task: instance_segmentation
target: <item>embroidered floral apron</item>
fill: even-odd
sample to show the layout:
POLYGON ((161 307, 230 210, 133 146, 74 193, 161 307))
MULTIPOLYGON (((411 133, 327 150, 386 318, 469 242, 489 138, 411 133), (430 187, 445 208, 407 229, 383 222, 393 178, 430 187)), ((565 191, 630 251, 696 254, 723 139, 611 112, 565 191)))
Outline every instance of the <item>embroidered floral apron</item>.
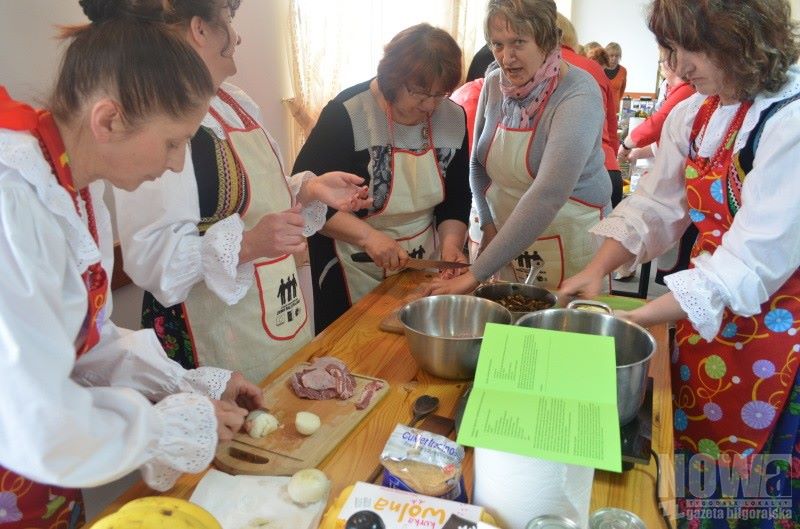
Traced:
MULTIPOLYGON (((800 317, 800 274, 796 273, 762 306, 762 313, 752 317, 737 316, 726 309, 720 331, 711 345, 700 338, 686 319, 679 323, 676 336, 681 353, 674 364, 676 407, 675 424, 677 442, 716 457, 723 453, 746 455, 760 450, 785 402, 799 362, 800 337, 797 333, 797 322, 800 317)), ((693 257, 705 252, 713 252, 721 243, 722 237, 731 225, 740 200, 741 182, 732 163, 733 143, 750 104, 742 103, 723 144, 712 159, 689 158, 686 163, 686 185, 690 215, 700 233, 692 252, 693 257)), ((706 101, 699 111, 692 130, 691 142, 695 141, 713 113, 718 100, 711 98, 706 101)))
MULTIPOLYGON (((747 474, 754 454, 765 453, 780 455, 790 454, 797 435, 797 416, 800 410, 789 410, 790 396, 797 402, 796 383, 800 361, 800 337, 797 332, 800 318, 800 272, 796 272, 761 307, 761 313, 751 317, 737 316, 726 308, 719 333, 711 344, 699 337, 687 320, 678 321, 676 332, 677 354, 672 361, 672 380, 676 452, 678 456, 678 484, 690 489, 680 482, 698 466, 690 461, 694 454, 703 454, 714 460, 719 467, 735 466, 747 474), (788 447, 778 433, 791 422, 788 447)), ((693 152, 719 102, 719 97, 711 97, 703 103, 694 122, 690 139, 690 154, 686 162, 685 174, 689 213, 699 232, 691 257, 713 252, 721 243, 741 204, 741 188, 745 176, 740 170, 732 147, 751 102, 742 103, 719 149, 710 159, 697 157, 693 152)), ((728 520, 703 520, 697 527, 728 527, 728 520)), ((779 473, 753 466, 752 472, 779 473)), ((776 492, 773 480, 771 494, 787 494, 786 490, 776 492)), ((784 481, 788 484, 788 469, 782 469, 784 481)), ((679 498, 679 509, 685 512, 685 504, 679 498)))
MULTIPOLYGON (((391 146, 391 185, 382 208, 362 219, 372 227, 395 239, 413 258, 435 258, 437 247, 434 220, 434 207, 444 201, 444 181, 436 156, 430 120, 426 123, 428 146, 424 151, 416 152, 394 147, 394 127, 392 117, 390 113, 387 117, 391 146)), ((355 263, 350 256, 364 250, 360 247, 336 239, 335 250, 344 272, 350 304, 355 303, 387 276, 386 271, 372 263, 355 263)), ((375 178, 371 178, 370 186, 375 186, 375 178)))
MULTIPOLYGON (((601 220, 603 205, 593 205, 570 197, 557 213, 550 225, 542 232, 534 243, 498 273, 500 279, 519 283, 525 280, 532 266, 542 265, 534 284, 556 289, 565 278, 574 275, 583 269, 595 254, 597 247, 595 240, 589 233, 589 229, 601 220)), ((531 184, 535 176, 528 163, 528 156, 542 114, 540 110, 531 128, 509 128, 498 122, 484 165, 492 181, 486 192, 486 196, 497 230, 501 229, 531 184)), ((474 222, 471 226, 471 240, 476 233, 474 222)), ((547 105, 544 101, 541 108, 547 105)))
MULTIPOLYGON (((70 489, 37 483, 0 466, 0 527, 11 529, 62 529, 76 526, 83 521, 83 501, 80 489, 70 489)), ((75 203, 76 211, 81 215, 78 197, 83 201, 90 233, 97 244, 98 238, 91 198, 88 188, 77 191, 74 187, 68 159, 64 146, 51 114, 45 111, 36 113, 32 108, 11 101, 5 91, 0 88, 0 128, 29 131, 39 140, 40 146, 60 185, 67 190, 75 203)), ((87 289, 87 313, 80 331, 75 340, 76 358, 88 351, 98 343, 100 336, 99 326, 103 319, 109 284, 107 275, 99 261, 89 266, 82 276, 87 289)))
MULTIPOLYGON (((236 305, 229 306, 222 301, 201 282, 194 286, 184 304, 184 309, 198 365, 218 366, 241 371, 249 380, 260 381, 313 337, 308 319, 306 302, 299 285, 299 276, 293 255, 254 259, 254 285, 236 305)), ((220 89, 218 96, 235 111, 244 125, 241 129, 228 124, 212 107, 209 112, 222 125, 229 143, 242 169, 246 173, 250 200, 241 217, 247 229, 251 229, 265 214, 287 210, 292 206, 292 197, 277 155, 273 150, 265 132, 230 95, 220 89)))

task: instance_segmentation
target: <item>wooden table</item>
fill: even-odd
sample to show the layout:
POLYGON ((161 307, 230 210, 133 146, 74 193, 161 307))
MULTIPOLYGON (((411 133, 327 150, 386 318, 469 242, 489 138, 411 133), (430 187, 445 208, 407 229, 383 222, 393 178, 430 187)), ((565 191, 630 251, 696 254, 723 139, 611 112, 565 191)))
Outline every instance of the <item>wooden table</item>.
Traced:
MULTIPOLYGON (((438 414, 452 417, 456 403, 466 383, 443 380, 430 375, 418 368, 409 351, 404 336, 385 332, 377 329, 381 320, 404 302, 410 292, 426 279, 423 272, 405 272, 388 279, 367 295, 311 342, 292 356, 263 382, 264 386, 299 363, 323 356, 332 356, 342 359, 353 372, 385 379, 391 386, 389 393, 376 407, 318 467, 326 473, 332 481, 331 500, 346 486, 367 478, 375 468, 386 440, 397 423, 405 423, 410 420, 412 402, 422 394, 436 395, 440 400, 438 414)), ((620 507, 634 512, 642 518, 650 529, 660 529, 664 527, 655 503, 656 467, 652 459, 648 466, 637 465, 631 470, 620 474, 596 471, 590 510, 606 507, 620 507)), ((673 483, 671 408, 667 327, 661 324, 651 329, 658 343, 658 350, 649 368, 654 380, 653 449, 661 456, 662 472, 662 496, 672 497, 673 483)), ((115 511, 125 503, 138 497, 159 494, 140 481, 112 503, 99 517, 115 511)), ((184 474, 166 495, 188 499, 203 474, 184 474)), ((465 475, 470 488, 472 479, 472 451, 468 449, 465 464, 465 475)))

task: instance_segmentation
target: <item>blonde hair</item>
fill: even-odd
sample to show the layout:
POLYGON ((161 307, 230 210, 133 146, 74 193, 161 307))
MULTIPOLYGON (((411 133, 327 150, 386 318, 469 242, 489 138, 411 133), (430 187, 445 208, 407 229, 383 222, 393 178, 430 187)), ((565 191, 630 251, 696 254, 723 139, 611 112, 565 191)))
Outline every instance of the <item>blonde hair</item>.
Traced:
POLYGON ((616 54, 621 56, 622 52, 621 47, 618 43, 614 42, 610 42, 606 45, 605 49, 608 54, 616 54))
POLYGON ((560 13, 557 13, 557 17, 556 22, 557 26, 561 32, 560 44, 568 47, 574 51, 577 51, 578 43, 577 35, 574 26, 569 19, 560 13))

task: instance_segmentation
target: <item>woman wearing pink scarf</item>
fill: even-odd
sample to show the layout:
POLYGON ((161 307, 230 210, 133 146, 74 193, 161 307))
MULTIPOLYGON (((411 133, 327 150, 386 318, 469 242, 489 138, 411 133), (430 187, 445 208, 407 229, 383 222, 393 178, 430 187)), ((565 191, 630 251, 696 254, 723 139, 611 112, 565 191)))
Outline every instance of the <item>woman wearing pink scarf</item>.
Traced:
POLYGON ((561 59, 554 0, 490 0, 487 10, 484 34, 500 68, 488 74, 478 103, 470 172, 470 182, 483 234, 479 254, 467 273, 449 280, 435 280, 431 287, 434 294, 468 292, 498 271, 501 279, 523 281, 532 266, 543 265, 535 279, 540 286, 554 288, 592 258, 595 247, 587 231, 610 210, 611 187, 601 146, 604 115, 600 92, 594 79, 583 70, 570 66, 561 59))

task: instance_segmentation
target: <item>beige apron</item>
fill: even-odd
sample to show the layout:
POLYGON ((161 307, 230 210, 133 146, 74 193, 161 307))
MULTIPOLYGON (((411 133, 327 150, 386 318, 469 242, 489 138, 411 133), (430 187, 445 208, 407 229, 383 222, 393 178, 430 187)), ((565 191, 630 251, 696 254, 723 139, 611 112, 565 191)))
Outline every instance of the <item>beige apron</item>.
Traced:
MULTIPOLYGON (((596 206, 570 197, 558 212, 555 218, 532 245, 499 272, 500 279, 517 282, 524 281, 532 265, 543 264, 534 284, 553 289, 558 288, 563 280, 582 270, 596 253, 596 243, 588 230, 602 218, 602 206, 596 206)), ((497 230, 502 228, 523 195, 527 191, 535 177, 528 165, 528 154, 534 139, 536 125, 531 129, 511 129, 498 125, 485 162, 485 166, 492 182, 487 191, 486 196, 497 230)))
MULTIPOLYGON (((250 380, 259 382, 314 336, 308 322, 307 307, 299 283, 300 277, 292 254, 254 260, 254 284, 236 305, 230 306, 222 301, 202 283, 195 284, 184 304, 187 321, 199 366, 217 366, 240 371, 250 380)), ((235 110, 244 123, 244 128, 234 128, 228 124, 211 108, 211 113, 223 127, 230 145, 246 177, 249 188, 249 202, 242 216, 246 229, 250 229, 266 214, 286 210, 292 206, 292 198, 276 153, 272 149, 265 132, 228 94, 220 91, 219 96, 235 110)))
MULTIPOLYGON (((434 207, 444 201, 444 183, 435 154, 430 119, 426 124, 429 143, 425 152, 417 153, 394 147, 393 121, 390 114, 387 118, 391 142, 391 187, 382 208, 362 220, 397 241, 411 257, 424 258, 435 258, 437 250, 436 234, 434 223, 434 207)), ((354 253, 362 252, 363 248, 336 239, 335 248, 344 272, 349 299, 352 305, 386 278, 387 271, 371 263, 354 263, 350 256, 354 253)))

